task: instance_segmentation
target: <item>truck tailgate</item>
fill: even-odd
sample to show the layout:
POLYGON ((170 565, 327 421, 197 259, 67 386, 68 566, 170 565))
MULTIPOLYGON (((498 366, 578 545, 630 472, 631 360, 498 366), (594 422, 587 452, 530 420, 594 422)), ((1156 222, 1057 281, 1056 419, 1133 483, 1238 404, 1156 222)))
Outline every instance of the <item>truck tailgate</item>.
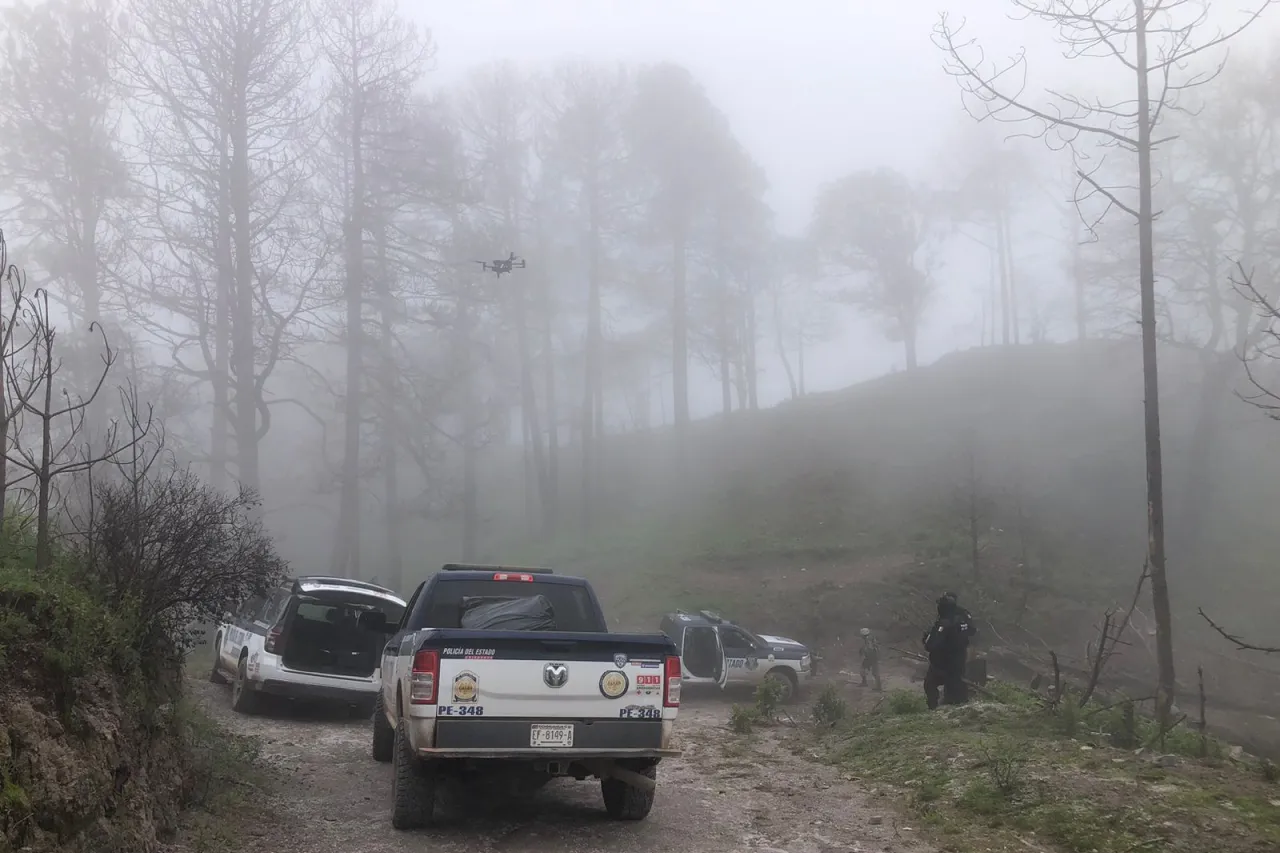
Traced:
POLYGON ((527 720, 605 720, 635 722, 663 720, 665 658, 675 650, 663 635, 651 635, 436 631, 424 639, 418 650, 436 649, 440 655, 437 718, 503 718, 527 720))

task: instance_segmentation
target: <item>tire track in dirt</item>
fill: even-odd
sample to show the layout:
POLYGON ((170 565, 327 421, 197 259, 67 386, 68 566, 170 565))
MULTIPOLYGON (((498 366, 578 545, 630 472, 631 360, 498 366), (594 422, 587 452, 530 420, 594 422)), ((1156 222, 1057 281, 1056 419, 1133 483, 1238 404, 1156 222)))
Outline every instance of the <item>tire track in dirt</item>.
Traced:
MULTIPOLYGON (((662 850, 694 853, 936 853, 861 790, 840 777, 837 771, 793 754, 772 731, 747 739, 725 728, 729 705, 718 696, 703 698, 690 690, 677 724, 684 755, 660 765, 658 797, 649 819, 638 823, 612 822, 605 815, 597 783, 558 779, 526 801, 489 802, 464 792, 448 791, 438 813, 438 826, 419 832, 396 832, 389 824, 391 766, 374 762, 369 755, 369 722, 282 708, 252 718, 231 713, 227 688, 193 682, 195 696, 231 731, 260 738, 264 759, 283 777, 268 807, 274 818, 269 822, 250 816, 233 828, 237 853, 400 853, 404 851, 439 853, 657 853, 662 850)), ((197 848, 179 840, 167 853, 187 853, 197 848)))

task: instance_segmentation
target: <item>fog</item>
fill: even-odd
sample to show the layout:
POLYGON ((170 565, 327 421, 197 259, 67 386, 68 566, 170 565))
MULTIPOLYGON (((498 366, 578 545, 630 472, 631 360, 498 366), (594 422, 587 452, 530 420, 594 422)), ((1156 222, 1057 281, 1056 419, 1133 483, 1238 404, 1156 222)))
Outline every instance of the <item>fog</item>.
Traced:
MULTIPOLYGON (((1044 21, 1008 19, 1008 3, 680 2, 321 0, 48 0, 7 5, 0 71, 0 226, 29 293, 50 292, 73 395, 92 391, 99 324, 117 357, 83 426, 62 423, 70 449, 122 422, 114 389, 131 382, 174 456, 219 489, 256 489, 267 527, 295 571, 372 577, 407 593, 443 560, 547 561, 596 575, 631 619, 676 602, 636 592, 728 562, 741 567, 741 584, 822 564, 853 584, 867 561, 894 560, 1002 601, 1071 612, 1055 642, 1085 646, 1095 615, 1131 587, 1147 546, 1139 306, 1138 165, 1132 146, 1043 122, 1067 115, 1053 93, 1071 92, 1096 106, 1089 123, 1131 135, 1134 79, 1123 56, 1070 56, 1044 21), (997 63, 1025 48, 1027 71, 996 82, 1032 108, 1029 123, 994 122, 954 63, 977 56, 971 38, 997 63), (952 497, 968 493, 972 530, 981 489, 984 529, 967 540, 952 497), (950 55, 937 29, 941 12, 962 29, 950 55)), ((1214 8, 1193 32, 1204 50, 1170 60, 1177 103, 1156 109, 1154 293, 1162 366, 1170 587, 1186 658, 1232 650, 1195 612, 1205 606, 1261 643, 1272 626, 1275 466, 1271 304, 1280 234, 1277 17, 1265 14, 1227 42, 1249 14, 1214 8)), ((35 426, 5 421, 8 458, 27 459, 35 426)), ((690 596, 748 608, 738 593, 682 579, 690 596)), ((1195 23, 1198 4, 1174 4, 1179 26, 1195 23)), ((29 483, 14 481, 8 499, 30 505, 29 483)), ((23 404, 10 371, 6 412, 23 404)), ((908 619, 887 604, 884 622, 908 619)))

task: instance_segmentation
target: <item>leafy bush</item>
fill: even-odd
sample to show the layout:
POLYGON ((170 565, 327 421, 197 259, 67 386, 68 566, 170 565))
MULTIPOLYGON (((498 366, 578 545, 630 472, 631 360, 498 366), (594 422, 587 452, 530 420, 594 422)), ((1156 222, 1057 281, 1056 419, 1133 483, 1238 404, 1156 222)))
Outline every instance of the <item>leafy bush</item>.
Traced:
POLYGON ((757 687, 755 693, 755 711, 758 718, 763 721, 769 722, 776 719, 777 712, 782 703, 785 687, 776 677, 766 677, 757 687))
POLYGON ((849 707, 846 701, 840 694, 834 684, 828 684, 821 691, 813 706, 813 718, 818 724, 832 726, 840 722, 848 716, 849 707))
POLYGON ((898 688, 889 692, 886 698, 886 706, 889 713, 897 715, 905 715, 923 713, 928 710, 928 704, 922 693, 916 691, 898 688))
POLYGON ((63 702, 74 698, 75 680, 95 671, 106 671, 125 679, 135 674, 138 666, 138 621, 130 609, 114 611, 105 607, 77 582, 73 556, 56 551, 54 564, 46 573, 36 573, 34 528, 17 515, 6 517, 0 537, 0 640, 0 671, 19 679, 49 678, 63 702))
POLYGON ((1007 738, 984 743, 981 748, 982 765, 985 769, 992 788, 1007 800, 1018 794, 1024 788, 1026 768, 1029 760, 1029 754, 1025 744, 1018 744, 1007 738))
POLYGON ((1055 707, 1056 720, 1061 733, 1068 738, 1072 738, 1076 736, 1079 730, 1081 721, 1081 710, 1078 702, 1072 691, 1064 690, 1062 695, 1055 707))
POLYGON ((753 731, 757 718, 757 711, 752 707, 734 704, 731 709, 730 716, 730 728, 740 734, 749 734, 753 731))
POLYGON ((205 484, 191 470, 175 468, 156 476, 148 468, 142 472, 94 484, 83 550, 86 581, 109 606, 131 608, 146 627, 148 644, 185 652, 199 639, 193 623, 216 621, 228 605, 262 593, 283 579, 286 571, 258 517, 258 499, 251 490, 229 496, 205 484))

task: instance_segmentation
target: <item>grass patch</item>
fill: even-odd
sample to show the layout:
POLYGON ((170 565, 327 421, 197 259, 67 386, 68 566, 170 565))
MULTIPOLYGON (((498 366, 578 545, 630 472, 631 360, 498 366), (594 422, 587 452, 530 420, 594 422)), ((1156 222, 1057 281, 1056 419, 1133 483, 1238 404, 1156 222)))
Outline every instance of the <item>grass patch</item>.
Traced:
MULTIPOLYGON (((1199 758, 1200 740, 1196 733, 1176 731, 1167 736, 1164 753, 1110 746, 1125 717, 1094 705, 1072 715, 1075 737, 1066 736, 1060 713, 1045 707, 1032 693, 995 682, 981 701, 923 714, 915 691, 894 691, 877 710, 814 732, 828 760, 867 780, 892 787, 926 825, 946 839, 946 849, 962 853, 1025 851, 1028 844, 1073 853, 1118 853, 1137 850, 1216 851, 1228 853, 1280 848, 1280 785, 1267 781, 1257 766, 1223 760, 1224 749, 1212 740, 1209 758, 1199 758)), ((1144 743, 1154 735, 1152 722, 1138 718, 1136 735, 1144 743)))
POLYGON ((194 701, 183 699, 176 708, 175 723, 181 732, 184 756, 187 762, 183 839, 187 847, 197 853, 228 853, 243 847, 243 827, 253 823, 265 825, 271 822, 271 791, 274 779, 260 759, 261 745, 257 739, 230 732, 215 721, 194 701))

